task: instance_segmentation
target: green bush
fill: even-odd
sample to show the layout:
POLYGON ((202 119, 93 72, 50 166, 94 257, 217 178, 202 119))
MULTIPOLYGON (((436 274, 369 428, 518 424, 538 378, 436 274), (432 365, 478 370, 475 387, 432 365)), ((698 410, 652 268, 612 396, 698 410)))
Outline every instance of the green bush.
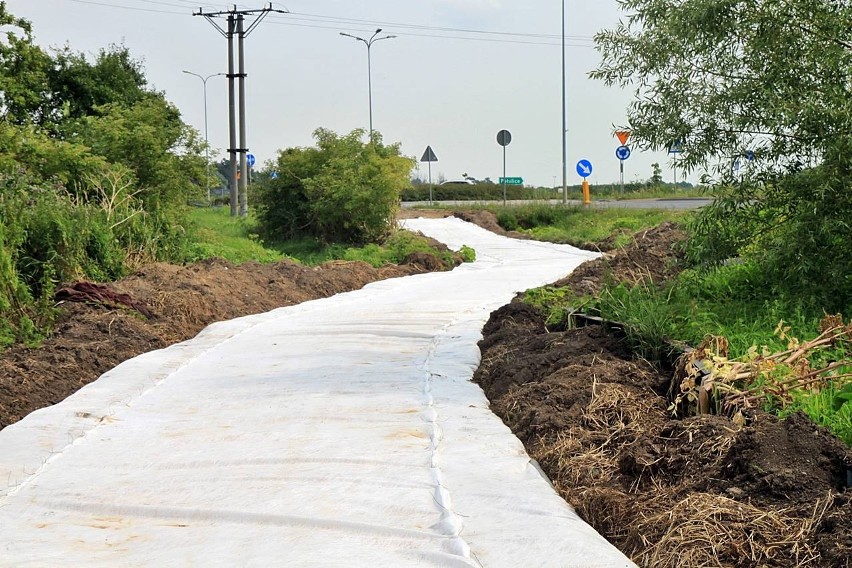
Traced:
MULTIPOLYGON (((385 264, 400 264, 412 253, 425 253, 435 255, 446 267, 453 267, 456 263, 457 255, 451 251, 447 250, 441 251, 434 248, 429 240, 419 235, 406 231, 396 231, 380 245, 370 244, 360 248, 348 248, 343 255, 344 260, 359 260, 367 262, 375 267, 379 267, 385 264)), ((461 258, 465 261, 475 260, 475 252, 467 246, 462 248, 467 250, 461 258)))
POLYGON ((364 130, 356 130, 343 137, 325 129, 317 129, 314 134, 317 142, 316 148, 292 148, 280 152, 277 162, 278 178, 264 180, 258 184, 257 211, 260 231, 267 240, 276 241, 310 236, 326 242, 361 244, 380 241, 391 233, 399 205, 401 191, 407 184, 413 161, 400 155, 399 144, 385 146, 375 132, 371 142, 363 143, 364 130))
POLYGON ((851 313, 852 309, 852 257, 849 253, 852 242, 852 199, 848 184, 848 173, 835 171, 828 165, 756 183, 720 188, 718 197, 712 205, 701 210, 687 228, 690 236, 686 250, 687 258, 693 266, 708 269, 734 258, 740 258, 757 267, 770 294, 806 306, 808 310, 851 313))

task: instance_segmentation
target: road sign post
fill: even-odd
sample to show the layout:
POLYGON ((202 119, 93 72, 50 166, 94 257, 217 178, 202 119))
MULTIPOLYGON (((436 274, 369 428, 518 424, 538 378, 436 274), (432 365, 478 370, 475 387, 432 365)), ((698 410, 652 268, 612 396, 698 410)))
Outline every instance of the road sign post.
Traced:
MULTIPOLYGON (((621 193, 624 194, 624 161, 630 157, 631 153, 630 149, 627 145, 622 145, 617 148, 615 152, 616 156, 620 162, 620 183, 621 193)), ((618 135, 624 134, 623 132, 619 132, 618 135)), ((623 136, 619 136, 620 141, 623 136)), ((624 138, 626 141, 626 136, 624 138)))
POLYGON ((679 140, 674 140, 669 146, 668 153, 672 155, 673 171, 675 190, 677 189, 677 155, 682 153, 682 142, 679 140))
POLYGON ((591 201, 590 196, 590 188, 587 179, 591 174, 593 170, 593 166, 589 160, 583 159, 577 163, 576 168, 577 173, 583 178, 582 188, 583 194, 584 205, 590 205, 591 201))
POLYGON ((421 159, 421 162, 427 162, 428 166, 429 188, 429 204, 432 205, 433 203, 433 188, 431 174, 431 163, 438 161, 437 157, 434 152, 428 144, 421 159))
MULTIPOLYGON (((506 146, 512 141, 511 133, 507 130, 500 130, 497 135, 497 141, 499 145, 503 147, 503 176, 501 179, 506 180, 506 146)), ((503 204, 506 206, 507 200, 506 184, 504 180, 503 185, 503 204)))
POLYGON ((246 180, 247 184, 251 184, 253 167, 255 165, 256 159, 254 155, 250 153, 246 153, 247 172, 247 176, 246 180))

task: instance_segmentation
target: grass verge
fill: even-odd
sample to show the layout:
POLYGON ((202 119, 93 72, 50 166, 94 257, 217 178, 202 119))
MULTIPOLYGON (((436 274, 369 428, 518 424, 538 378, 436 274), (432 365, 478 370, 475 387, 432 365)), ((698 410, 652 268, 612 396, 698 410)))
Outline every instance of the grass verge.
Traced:
MULTIPOLYGON (((354 247, 338 244, 326 244, 310 238, 297 239, 275 243, 264 243, 255 232, 255 222, 253 218, 232 218, 228 207, 194 209, 190 214, 194 244, 194 261, 212 257, 220 257, 237 264, 251 260, 266 263, 288 258, 312 266, 334 260, 363 261, 375 267, 394 263, 399 264, 409 255, 416 252, 432 254, 449 267, 454 263, 454 252, 436 249, 427 239, 405 231, 397 231, 381 244, 369 244, 362 247, 354 247)), ((462 259, 469 262, 475 259, 475 252, 466 247, 461 250, 462 259)))
POLYGON ((575 207, 555 207, 544 205, 527 205, 518 207, 505 207, 491 208, 503 229, 523 232, 538 240, 568 244, 589 248, 602 243, 608 248, 626 245, 635 232, 658 225, 665 221, 679 221, 685 219, 689 212, 684 211, 653 209, 610 209, 575 207))

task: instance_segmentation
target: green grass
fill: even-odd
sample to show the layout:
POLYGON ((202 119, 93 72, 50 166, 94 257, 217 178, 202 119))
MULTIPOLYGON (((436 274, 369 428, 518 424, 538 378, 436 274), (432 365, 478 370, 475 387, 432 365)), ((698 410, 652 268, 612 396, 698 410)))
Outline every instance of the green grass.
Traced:
MULTIPOLYGON (((427 240, 406 231, 395 232, 383 245, 369 244, 359 248, 338 244, 325 244, 310 238, 297 239, 276 243, 264 243, 255 232, 255 222, 252 217, 244 218, 232 218, 228 207, 193 209, 190 213, 194 243, 193 261, 211 257, 220 257, 237 264, 252 260, 264 263, 273 262, 289 257, 311 267, 332 260, 364 261, 375 267, 401 262, 412 252, 424 252, 436 255, 447 264, 452 264, 452 253, 434 250, 427 240)), ((467 262, 475 259, 475 253, 469 248, 461 254, 467 262)))
MULTIPOLYGON (((682 341, 693 346, 698 345, 706 335, 724 336, 729 342, 729 358, 743 358, 753 346, 760 351, 765 347, 771 352, 781 352, 789 347, 788 342, 774 333, 781 320, 790 330, 790 335, 804 342, 819 335, 819 324, 823 314, 810 311, 788 300, 782 300, 760 291, 768 288, 753 269, 745 264, 719 268, 707 273, 685 272, 672 284, 663 289, 642 285, 630 288, 623 286, 605 289, 598 300, 597 307, 603 317, 625 323, 629 339, 637 351, 651 360, 664 361, 669 355, 670 340, 682 341)), ((830 382, 819 391, 804 390, 794 391, 794 402, 786 407, 770 403, 763 409, 784 416, 800 410, 817 423, 826 427, 852 447, 852 402, 834 407, 837 390, 843 385, 830 382)), ((813 369, 823 368, 832 361, 851 361, 852 348, 840 346, 830 350, 816 351, 808 357, 813 369)), ((838 374, 852 372, 851 364, 838 370, 838 374)))
POLYGON ((522 231, 538 240, 584 246, 615 236, 615 246, 622 246, 629 242, 632 234, 641 230, 653 227, 665 221, 684 221, 690 213, 686 211, 651 209, 607 209, 576 207, 554 207, 543 205, 527 205, 518 207, 507 207, 491 208, 503 229, 522 231))
MULTIPOLYGON (((852 448, 852 402, 847 402, 838 408, 833 404, 841 386, 831 383, 818 392, 794 392, 794 403, 780 411, 779 415, 784 417, 801 410, 816 423, 828 429, 852 448)), ((850 372, 851 368, 847 368, 845 372, 850 372)))
POLYGON ((242 218, 231 218, 229 207, 212 207, 210 208, 194 208, 188 213, 191 224, 190 230, 194 243, 193 260, 215 257, 223 258, 233 263, 238 264, 251 260, 266 263, 278 261, 285 256, 282 251, 272 247, 268 247, 259 239, 254 231, 254 221, 252 217, 242 218))

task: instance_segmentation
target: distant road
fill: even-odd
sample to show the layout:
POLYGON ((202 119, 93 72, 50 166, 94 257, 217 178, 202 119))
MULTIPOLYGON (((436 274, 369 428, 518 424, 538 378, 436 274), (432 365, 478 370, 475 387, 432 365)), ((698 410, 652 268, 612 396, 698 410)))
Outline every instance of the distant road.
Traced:
MULTIPOLYGON (((701 208, 713 202, 708 198, 657 198, 653 199, 615 200, 593 200, 590 207, 609 208, 656 209, 690 210, 701 208)), ((434 205, 441 206, 458 207, 488 205, 502 205, 502 199, 492 201, 433 201, 434 205)), ((511 206, 538 204, 561 205, 563 201, 558 200, 511 200, 506 203, 511 206)), ((429 207, 428 201, 420 201, 416 202, 402 202, 402 208, 420 208, 429 207)), ((568 200, 568 206, 582 206, 582 200, 568 200)))

